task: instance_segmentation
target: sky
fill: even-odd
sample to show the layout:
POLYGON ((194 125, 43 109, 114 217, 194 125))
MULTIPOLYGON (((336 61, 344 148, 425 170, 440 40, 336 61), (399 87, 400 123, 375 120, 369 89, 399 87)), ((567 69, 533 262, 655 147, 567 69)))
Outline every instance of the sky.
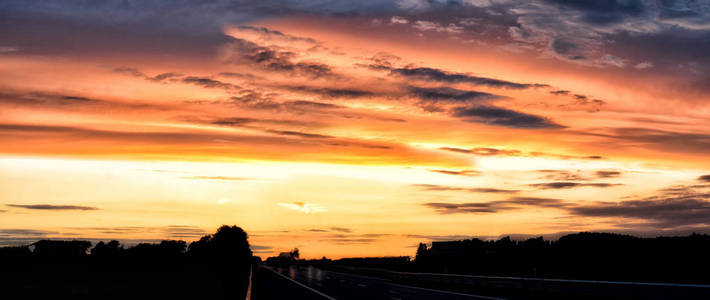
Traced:
POLYGON ((456 239, 543 236, 553 238, 569 232, 600 231, 652 236, 710 231, 710 3, 690 0, 588 0, 338 1, 330 0, 206 1, 29 1, 9 0, 0 2, 0 245, 19 245, 42 239, 119 240, 127 244, 165 239, 194 240, 224 224, 235 224, 247 230, 254 254, 265 257, 297 247, 306 258, 402 255, 414 255, 417 243, 456 239))

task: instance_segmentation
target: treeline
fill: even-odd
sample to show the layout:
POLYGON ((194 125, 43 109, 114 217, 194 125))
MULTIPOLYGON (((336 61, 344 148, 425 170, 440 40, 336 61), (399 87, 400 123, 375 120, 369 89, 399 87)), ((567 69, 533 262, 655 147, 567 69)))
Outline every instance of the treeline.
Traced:
POLYGON ((166 240, 159 243, 142 243, 129 247, 122 246, 118 241, 100 242, 93 246, 89 241, 40 240, 30 245, 0 248, 0 274, 5 290, 19 294, 31 293, 35 296, 44 296, 45 292, 52 296, 56 294, 78 298, 88 297, 117 298, 119 294, 135 298, 144 298, 140 295, 167 296, 187 299, 187 295, 232 298, 242 296, 246 289, 252 257, 246 232, 236 226, 222 226, 213 234, 204 236, 200 239, 189 244, 180 240, 166 240))
MULTIPOLYGON (((585 232, 562 236, 557 240, 544 240, 541 236, 524 240, 516 240, 506 237, 496 240, 466 239, 467 240, 433 242, 431 246, 420 242, 414 259, 405 256, 399 257, 346 258, 333 260, 325 258, 319 259, 291 261, 290 263, 302 264, 334 269, 345 268, 350 271, 377 273, 375 269, 395 271, 429 273, 445 273, 492 276, 570 279, 612 281, 624 281, 710 284, 710 235, 694 234, 688 236, 644 238, 618 234, 585 232)), ((266 263, 279 261, 275 259, 266 263)))
POLYGON ((485 275, 555 278, 657 282, 677 282, 710 283, 710 236, 695 234, 683 237, 668 237, 642 238, 625 235, 606 233, 578 233, 564 236, 555 241, 545 240, 541 237, 518 241, 506 237, 495 241, 487 241, 475 239, 445 242, 433 242, 431 247, 420 244, 411 269, 422 272, 455 273, 485 275))
POLYGON ((165 240, 158 243, 142 243, 129 247, 125 247, 115 240, 106 243, 102 241, 97 243, 92 249, 92 242, 77 240, 68 241, 60 240, 40 240, 30 245, 0 248, 0 261, 6 266, 16 266, 25 267, 29 264, 38 263, 46 266, 61 265, 69 266, 99 263, 104 264, 116 264, 120 265, 131 264, 149 265, 167 263, 173 267, 182 267, 189 263, 203 266, 242 265, 249 265, 252 255, 248 242, 246 232, 236 226, 223 226, 214 234, 204 236, 200 239, 189 244, 181 240, 165 240))

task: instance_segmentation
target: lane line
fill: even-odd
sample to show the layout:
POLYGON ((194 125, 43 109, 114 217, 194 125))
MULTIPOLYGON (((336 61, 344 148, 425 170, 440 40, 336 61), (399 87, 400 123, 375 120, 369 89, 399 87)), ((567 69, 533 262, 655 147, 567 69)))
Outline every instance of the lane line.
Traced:
POLYGON ((250 265, 250 271, 248 288, 247 290, 245 299, 247 300, 251 300, 252 286, 252 285, 253 265, 250 265))
POLYGON ((350 276, 366 278, 372 280, 382 281, 383 283, 399 287, 416 289, 442 293, 463 296, 472 297, 476 297, 484 299, 497 300, 507 300, 504 298, 499 298, 472 294, 468 294, 441 290, 425 288, 418 287, 405 285, 397 284, 385 279, 356 274, 343 273, 341 272, 326 270, 321 271, 350 276))
POLYGON ((262 266, 260 267, 268 270, 280 276, 309 290, 327 299, 332 300, 336 300, 336 299, 321 292, 301 283, 295 280, 276 271, 268 267, 262 266))
POLYGON ((420 276, 451 277, 475 278, 484 279, 498 279, 518 281, 537 281, 548 282, 571 283, 609 284, 614 285, 637 285, 663 287, 682 287, 705 288, 710 288, 710 285, 702 284, 665 283, 621 281, 605 281, 587 280, 565 279, 538 278, 520 277, 488 276, 477 275, 457 274, 435 273, 398 272, 386 270, 379 270, 381 271, 396 274, 420 276))
POLYGON ((461 296, 477 298, 495 300, 505 300, 504 298, 500 298, 485 296, 470 294, 461 293, 449 291, 441 290, 426 288, 411 286, 404 285, 393 283, 388 283, 391 285, 406 288, 416 289, 421 290, 440 293, 461 296))

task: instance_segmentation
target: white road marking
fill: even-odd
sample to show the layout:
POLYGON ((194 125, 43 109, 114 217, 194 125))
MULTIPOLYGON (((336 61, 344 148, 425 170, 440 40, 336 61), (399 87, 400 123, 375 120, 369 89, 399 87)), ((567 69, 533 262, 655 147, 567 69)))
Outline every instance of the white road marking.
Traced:
POLYGON ((410 286, 397 284, 393 283, 388 283, 391 285, 407 288, 422 290, 441 293, 454 295, 461 296, 479 298, 495 300, 506 300, 503 298, 499 298, 484 296, 479 295, 467 294, 455 292, 440 290, 425 288, 410 286))
POLYGON ((253 265, 250 265, 250 271, 248 288, 247 290, 245 299, 247 300, 251 300, 252 286, 252 285, 253 265))
POLYGON ((478 298, 494 300, 505 300, 504 298, 500 298, 471 294, 467 294, 434 289, 416 287, 398 284, 393 283, 388 281, 381 278, 372 277, 368 276, 353 274, 339 272, 333 271, 325 271, 328 272, 350 276, 366 278, 380 281, 384 281, 387 284, 394 286, 428 291, 441 293, 461 296, 478 298))
POLYGON ((321 292, 303 284, 278 272, 267 267, 262 267, 284 278, 301 286, 325 298, 331 300, 336 300, 336 299, 321 292))

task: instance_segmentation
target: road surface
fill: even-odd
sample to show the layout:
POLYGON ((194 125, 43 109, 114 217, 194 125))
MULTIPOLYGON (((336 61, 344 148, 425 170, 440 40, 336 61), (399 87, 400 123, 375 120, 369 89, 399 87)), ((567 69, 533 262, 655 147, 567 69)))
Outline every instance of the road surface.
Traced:
POLYGON ((460 300, 490 300, 498 298, 473 295, 414 287, 397 284, 386 280, 356 275, 323 270, 313 267, 270 268, 266 266, 259 266, 254 269, 251 300, 293 299, 320 300, 378 299, 397 300, 437 300, 441 299, 460 300))

